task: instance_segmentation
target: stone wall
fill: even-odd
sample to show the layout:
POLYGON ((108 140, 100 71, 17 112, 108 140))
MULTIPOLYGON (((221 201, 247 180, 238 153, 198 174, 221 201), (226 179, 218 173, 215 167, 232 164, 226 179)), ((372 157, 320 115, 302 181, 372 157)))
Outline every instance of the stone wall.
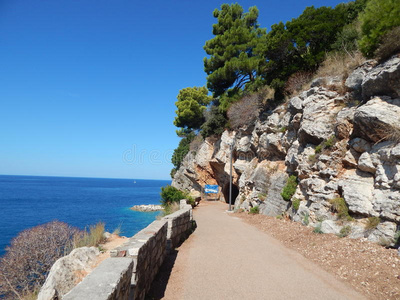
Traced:
POLYGON ((62 298, 67 300, 72 299, 77 300, 81 299, 116 300, 122 300, 129 299, 140 300, 144 299, 167 254, 167 245, 173 249, 187 237, 192 227, 192 208, 188 205, 181 204, 181 209, 174 213, 154 222, 139 232, 123 245, 111 251, 111 257, 103 262, 79 284, 66 295, 62 298))

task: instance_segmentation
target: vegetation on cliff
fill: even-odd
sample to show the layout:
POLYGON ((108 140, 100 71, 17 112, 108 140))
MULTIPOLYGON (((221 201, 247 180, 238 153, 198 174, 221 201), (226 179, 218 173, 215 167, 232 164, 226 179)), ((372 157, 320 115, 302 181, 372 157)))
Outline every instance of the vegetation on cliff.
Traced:
MULTIPOLYGON (((321 66, 346 63, 346 56, 356 61, 361 53, 368 57, 386 58, 400 49, 398 37, 400 23, 399 12, 400 0, 356 0, 351 2, 339 4, 335 7, 307 7, 300 16, 285 23, 274 24, 269 31, 261 27, 258 21, 259 12, 257 7, 250 7, 248 13, 238 4, 224 4, 213 12, 216 22, 212 28, 214 37, 205 43, 204 48, 208 56, 204 58, 204 70, 207 75, 206 87, 213 94, 208 96, 206 88, 187 88, 180 91, 176 104, 178 108, 174 124, 182 129, 177 133, 185 139, 184 145, 190 142, 189 134, 200 134, 204 137, 219 135, 226 129, 236 129, 243 124, 248 125, 255 120, 253 116, 258 114, 262 106, 267 107, 280 102, 285 96, 289 96, 311 81, 321 66), (251 95, 261 95, 260 102, 247 104, 248 100, 254 100, 251 95), (237 120, 240 115, 246 116, 243 120, 237 120), (193 97, 195 93, 200 93, 202 97, 193 97)), ((177 150, 177 154, 187 154, 189 147, 180 145, 177 150)), ((174 153, 173 163, 176 171, 184 156, 177 160, 174 153)))

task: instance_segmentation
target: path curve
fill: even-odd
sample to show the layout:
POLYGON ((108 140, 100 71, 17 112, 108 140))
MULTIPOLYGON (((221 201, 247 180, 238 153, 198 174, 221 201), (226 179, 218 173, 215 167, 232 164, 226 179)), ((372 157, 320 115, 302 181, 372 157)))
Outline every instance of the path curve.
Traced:
POLYGON ((228 215, 226 211, 228 205, 218 202, 202 202, 199 207, 194 210, 194 217, 198 225, 197 229, 179 249, 164 295, 164 299, 183 299, 187 300, 198 299, 305 299, 341 299, 366 299, 350 287, 291 249, 285 248, 279 241, 236 217, 228 215))

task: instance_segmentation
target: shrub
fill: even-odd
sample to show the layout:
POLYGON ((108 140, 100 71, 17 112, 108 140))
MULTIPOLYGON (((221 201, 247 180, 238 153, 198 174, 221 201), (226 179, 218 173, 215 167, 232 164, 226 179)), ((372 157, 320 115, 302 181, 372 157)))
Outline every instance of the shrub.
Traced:
POLYGON ((284 94, 287 96, 293 95, 297 92, 301 91, 303 86, 311 81, 312 77, 312 73, 310 72, 302 71, 298 71, 290 76, 286 82, 284 88, 284 94))
POLYGON ((297 180, 296 176, 292 175, 291 175, 288 180, 286 184, 281 193, 282 198, 286 201, 289 201, 294 194, 296 190, 297 186, 297 180))
POLYGON ((332 209, 338 213, 338 217, 341 219, 345 219, 349 221, 353 220, 353 219, 349 214, 348 208, 346 203, 344 199, 342 198, 334 198, 329 201, 332 205, 332 209))
POLYGON ((374 229, 378 226, 381 221, 379 217, 369 217, 367 221, 366 228, 368 230, 374 229))
POLYGON ((347 226, 342 227, 339 234, 337 235, 341 238, 348 236, 351 232, 351 227, 349 225, 345 225, 347 226))
POLYGON ((72 249, 72 245, 73 237, 81 232, 76 228, 72 227, 65 223, 57 221, 51 222, 28 229, 21 232, 11 241, 11 245, 6 248, 6 253, 0 260, 0 298, 5 299, 21 299, 23 295, 37 290, 42 286, 51 267, 57 259, 69 253, 72 249))
POLYGON ((315 149, 315 152, 316 154, 321 153, 323 147, 321 143, 320 145, 317 145, 315 149))
POLYGON ((299 209, 300 205, 300 200, 296 198, 294 198, 292 202, 292 204, 293 208, 297 211, 299 209))
POLYGON ((376 51, 375 55, 379 61, 383 61, 389 58, 393 55, 399 52, 400 52, 400 26, 397 26, 391 30, 385 35, 382 37, 381 44, 376 51))
POLYGON ((203 137, 199 134, 200 135, 196 135, 191 142, 189 147, 190 151, 198 151, 203 142, 203 137))
POLYGON ((250 209, 249 213, 252 214, 259 214, 259 206, 255 206, 251 208, 250 209))
POLYGON ((319 223, 314 227, 313 232, 319 234, 323 234, 323 232, 321 228, 321 225, 323 224, 319 223))
POLYGON ((161 191, 160 195, 162 199, 161 198, 161 203, 164 207, 165 206, 169 205, 174 202, 178 202, 183 199, 185 199, 186 194, 173 186, 168 185, 164 187, 161 187, 161 191))
POLYGON ((244 96, 238 101, 230 105, 229 110, 228 108, 227 114, 229 121, 230 127, 233 129, 238 129, 243 126, 250 125, 254 123, 259 115, 260 108, 262 101, 262 95, 258 93, 252 93, 254 94, 244 96))
POLYGON ((383 38, 391 29, 400 25, 400 0, 369 0, 364 11, 360 16, 362 37, 359 43, 360 50, 366 57, 373 57, 375 50, 377 49, 383 38))
MULTIPOLYGON (((171 161, 177 171, 179 169, 181 165, 183 160, 189 151, 191 142, 194 140, 195 136, 194 132, 190 132, 185 135, 180 141, 178 146, 174 151, 172 156, 171 161)), ((171 170, 171 176, 173 172, 171 170)))
POLYGON ((224 114, 224 113, 219 110, 218 105, 212 105, 209 109, 209 110, 205 112, 205 118, 206 120, 201 127, 201 134, 204 138, 215 135, 218 136, 222 134, 225 129, 227 125, 227 120, 224 114))
POLYGON ((361 30, 359 21, 355 21, 355 22, 348 24, 344 26, 341 32, 338 32, 336 41, 335 42, 332 46, 332 50, 342 52, 344 53, 352 51, 356 51, 358 48, 357 40, 360 38, 360 32, 361 30))

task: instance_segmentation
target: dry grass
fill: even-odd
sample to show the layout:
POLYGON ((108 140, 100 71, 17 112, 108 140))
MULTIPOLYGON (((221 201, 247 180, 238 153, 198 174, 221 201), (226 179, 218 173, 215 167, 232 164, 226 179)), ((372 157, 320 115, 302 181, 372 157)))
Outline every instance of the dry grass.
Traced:
POLYGON ((363 63, 364 58, 360 52, 356 51, 348 52, 343 53, 339 52, 334 52, 328 53, 324 61, 319 68, 316 73, 316 78, 321 77, 343 76, 346 77, 357 67, 363 63))
POLYGON ((86 230, 81 233, 79 233, 74 236, 73 245, 74 248, 85 247, 85 246, 90 247, 94 246, 95 247, 97 246, 104 241, 105 224, 101 222, 100 222, 95 225, 89 227, 89 231, 87 230, 86 230))
POLYGON ((204 140, 201 134, 198 134, 192 141, 190 144, 190 151, 197 151, 200 147, 202 144, 204 140))

